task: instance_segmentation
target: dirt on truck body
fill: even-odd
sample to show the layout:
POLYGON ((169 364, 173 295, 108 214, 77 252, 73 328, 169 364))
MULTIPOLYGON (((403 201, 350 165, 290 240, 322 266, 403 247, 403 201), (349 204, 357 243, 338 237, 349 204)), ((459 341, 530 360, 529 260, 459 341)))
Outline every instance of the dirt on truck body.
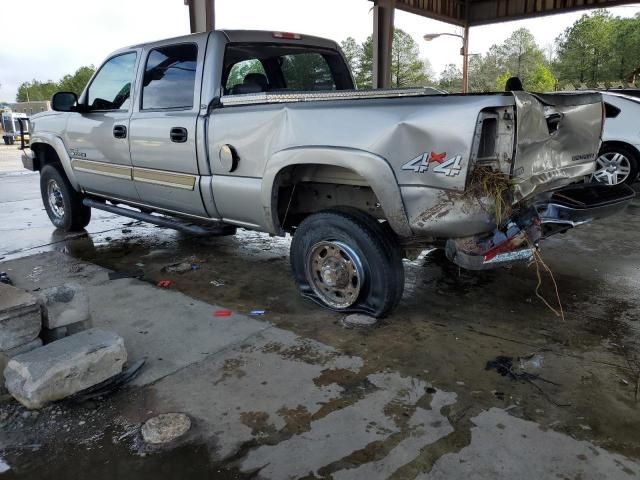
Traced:
POLYGON ((279 235, 293 234, 290 262, 301 294, 333 310, 385 316, 399 303, 405 285, 402 259, 418 248, 444 247, 450 260, 465 268, 481 269, 528 260, 541 238, 621 210, 634 195, 626 186, 610 188, 584 183, 592 174, 601 136, 604 110, 600 94, 533 94, 522 92, 469 95, 444 95, 430 88, 395 90, 356 91, 346 60, 335 41, 281 32, 216 31, 128 47, 114 52, 97 71, 81 96, 62 91, 53 97, 53 111, 35 116, 31 142, 33 154, 24 158, 25 167, 40 171, 42 196, 49 217, 57 227, 67 230, 81 229, 89 223, 93 207, 164 226, 210 235, 231 235, 238 226, 279 235))

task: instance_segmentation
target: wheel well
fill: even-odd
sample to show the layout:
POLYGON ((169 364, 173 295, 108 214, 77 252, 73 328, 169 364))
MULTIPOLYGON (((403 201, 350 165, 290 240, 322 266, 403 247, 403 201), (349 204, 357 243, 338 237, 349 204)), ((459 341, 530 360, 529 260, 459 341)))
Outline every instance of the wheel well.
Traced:
POLYGON ((60 163, 60 159, 57 153, 54 148, 50 145, 45 143, 39 143, 31 145, 31 149, 35 155, 34 162, 34 168, 39 171, 47 164, 60 163))
POLYGON ((318 164, 306 164, 286 167, 277 174, 272 191, 272 200, 274 220, 278 230, 291 231, 310 214, 323 210, 340 206, 349 206, 361 210, 378 219, 384 219, 384 214, 379 201, 368 182, 355 171, 342 167, 318 164))
POLYGON ((603 141, 601 148, 606 146, 609 147, 623 147, 631 151, 635 156, 636 163, 640 160, 640 153, 637 148, 633 145, 622 141, 603 141))

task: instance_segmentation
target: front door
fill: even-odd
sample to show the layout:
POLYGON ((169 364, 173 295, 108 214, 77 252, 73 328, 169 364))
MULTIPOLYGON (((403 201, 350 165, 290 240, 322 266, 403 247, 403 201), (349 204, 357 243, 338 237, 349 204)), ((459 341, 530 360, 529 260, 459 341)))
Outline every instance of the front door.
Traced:
POLYGON ((114 56, 105 62, 94 77, 80 102, 86 107, 84 113, 70 112, 67 124, 65 142, 69 151, 72 167, 80 185, 85 191, 138 202, 138 195, 132 180, 132 167, 129 149, 129 120, 131 113, 131 100, 132 86, 134 81, 137 52, 131 51, 114 56))
POLYGON ((205 217, 209 215, 203 205, 196 149, 196 129, 200 108, 200 82, 207 36, 199 36, 188 42, 160 44, 144 51, 144 63, 141 67, 143 80, 130 122, 130 148, 133 167, 133 178, 142 203, 152 205, 170 211, 205 217))

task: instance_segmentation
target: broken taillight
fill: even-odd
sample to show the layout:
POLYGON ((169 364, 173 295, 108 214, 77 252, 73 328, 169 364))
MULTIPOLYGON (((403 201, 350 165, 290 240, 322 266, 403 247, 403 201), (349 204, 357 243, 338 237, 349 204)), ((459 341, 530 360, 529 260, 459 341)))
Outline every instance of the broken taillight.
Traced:
POLYGON ((302 38, 300 34, 293 33, 289 32, 273 32, 273 37, 275 38, 291 40, 301 40, 302 38))

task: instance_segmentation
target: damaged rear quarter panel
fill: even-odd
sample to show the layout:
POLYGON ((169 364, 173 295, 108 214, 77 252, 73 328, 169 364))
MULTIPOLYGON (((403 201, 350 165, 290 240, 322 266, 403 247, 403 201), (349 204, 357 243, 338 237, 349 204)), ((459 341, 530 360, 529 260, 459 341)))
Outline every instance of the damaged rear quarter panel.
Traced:
POLYGON ((602 100, 600 94, 555 94, 534 96, 525 92, 513 92, 517 110, 517 143, 513 174, 514 180, 514 196, 516 201, 522 200, 543 192, 558 188, 574 182, 592 173, 595 167, 595 157, 599 148, 602 122, 602 100), (551 133, 545 117, 551 115, 559 116, 558 129, 551 133))

